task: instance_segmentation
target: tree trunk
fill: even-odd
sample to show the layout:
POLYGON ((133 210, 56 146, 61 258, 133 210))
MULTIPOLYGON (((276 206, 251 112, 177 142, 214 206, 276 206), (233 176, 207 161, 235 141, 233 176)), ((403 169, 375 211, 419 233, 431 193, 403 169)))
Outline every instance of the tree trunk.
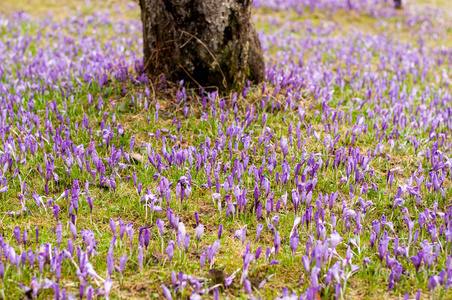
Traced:
POLYGON ((251 6, 252 0, 140 0, 144 45, 144 62, 146 71, 151 79, 163 74, 166 79, 175 82, 182 79, 203 87, 216 87, 221 90, 230 90, 239 88, 248 80, 258 83, 263 80, 265 68, 261 46, 257 33, 251 18, 251 6))

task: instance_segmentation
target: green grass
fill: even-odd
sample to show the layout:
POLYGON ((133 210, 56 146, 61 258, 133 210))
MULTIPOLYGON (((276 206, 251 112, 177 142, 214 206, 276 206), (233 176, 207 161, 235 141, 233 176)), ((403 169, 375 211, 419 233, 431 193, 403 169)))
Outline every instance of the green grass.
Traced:
MULTIPOLYGON (((257 223, 255 216, 248 212, 230 219, 213 207, 210 192, 198 187, 207 182, 203 168, 197 172, 192 168, 193 194, 181 205, 175 198, 173 191, 170 207, 178 214, 192 237, 189 253, 176 253, 171 265, 161 250, 161 241, 154 221, 159 217, 166 222, 166 213, 146 213, 131 179, 125 179, 135 171, 138 182, 142 182, 144 191, 147 188, 154 191, 158 182, 152 176, 158 172, 148 163, 146 149, 138 146, 150 142, 154 150, 160 151, 162 142, 149 134, 165 127, 178 138, 181 133, 183 135, 182 147, 196 146, 209 137, 213 143, 219 138, 217 129, 225 127, 209 115, 209 120, 201 121, 201 100, 194 96, 189 102, 194 117, 184 118, 183 107, 174 101, 175 94, 159 92, 150 99, 150 110, 145 111, 142 104, 136 100, 138 93, 144 93, 146 87, 113 81, 102 89, 95 84, 83 84, 74 95, 74 103, 62 99, 61 94, 50 92, 42 95, 36 95, 35 112, 44 121, 47 102, 55 101, 64 118, 69 117, 71 121, 69 130, 73 143, 84 145, 86 150, 93 141, 100 146, 103 137, 94 132, 92 141, 87 131, 79 128, 76 132, 75 124, 80 124, 85 114, 88 115, 91 125, 102 122, 104 112, 108 112, 109 123, 113 112, 116 113, 116 123, 124 127, 124 135, 119 137, 116 134, 111 143, 128 150, 130 138, 135 137, 135 152, 146 158, 118 172, 116 191, 99 186, 86 171, 81 172, 76 163, 69 177, 61 159, 56 160, 59 183, 52 182, 49 186, 49 196, 43 200, 45 203, 60 196, 66 188, 71 189, 74 180, 79 178, 81 190, 84 191, 84 184, 88 179, 90 195, 94 203, 92 214, 84 196, 80 196, 77 226, 95 232, 98 254, 90 259, 94 268, 102 278, 107 278, 106 257, 112 235, 109 228, 109 219, 121 217, 125 223, 134 222, 134 247, 131 249, 126 235, 115 249, 115 264, 119 264, 119 256, 127 254, 129 258, 121 281, 118 271, 113 276, 114 285, 112 289, 113 299, 162 299, 163 295, 160 285, 171 283, 171 269, 198 277, 207 277, 208 266, 199 269, 199 251, 196 251, 194 238, 195 222, 193 214, 198 211, 200 215, 200 223, 207 227, 198 248, 201 250, 214 243, 220 223, 224 226, 221 245, 212 268, 223 270, 227 275, 242 267, 242 255, 244 248, 240 240, 234 239, 234 231, 247 226, 247 236, 254 242, 257 223), (145 269, 141 273, 137 263, 138 227, 149 226, 152 236, 149 248, 145 252, 145 269), (100 94, 105 101, 101 112, 86 103, 88 92, 97 101, 100 94), (158 124, 153 121, 156 100, 162 105, 158 124), (181 132, 170 124, 175 116, 181 120, 181 132), (135 106, 131 106, 131 96, 135 96, 135 106), (124 88, 127 92, 126 96, 121 93, 124 88)), ((415 274, 411 263, 400 260, 411 275, 402 278, 393 291, 387 291, 388 268, 379 266, 376 252, 369 247, 371 221, 384 213, 394 223, 394 227, 403 230, 400 237, 407 238, 401 210, 392 211, 392 201, 396 192, 396 186, 404 183, 420 162, 426 169, 430 165, 416 154, 412 145, 401 138, 393 148, 386 142, 383 142, 385 149, 380 157, 372 161, 371 166, 376 171, 373 177, 366 175, 366 182, 377 184, 381 188, 378 192, 369 192, 366 199, 375 203, 365 220, 360 244, 361 249, 352 246, 354 263, 360 265, 360 271, 349 279, 344 299, 399 299, 409 290, 412 298, 417 288, 427 291, 428 278, 423 272, 415 274), (400 166, 404 169, 395 180, 394 187, 385 186, 385 177, 388 170, 400 166), (371 264, 363 268, 362 259, 373 255, 371 264), (393 158, 389 161, 385 158, 385 153, 393 158)), ((8 177, 8 182, 11 182, 8 194, 1 194, 0 232, 9 244, 16 245, 13 232, 15 226, 28 230, 29 240, 26 249, 23 245, 16 246, 16 254, 29 249, 35 250, 43 243, 56 243, 55 227, 57 226, 50 207, 38 209, 31 196, 31 191, 45 196, 44 182, 37 169, 38 164, 44 165, 43 151, 39 150, 37 155, 25 154, 26 163, 12 166, 18 169, 30 192, 24 194, 29 212, 20 216, 8 212, 17 211, 21 207, 19 196, 22 193, 18 181, 8 177), (39 243, 36 243, 33 233, 39 228, 39 243)), ((262 258, 251 268, 248 277, 255 287, 263 280, 271 275, 273 276, 261 291, 255 291, 255 296, 270 299, 280 296, 283 287, 301 293, 311 284, 300 260, 305 251, 306 236, 312 233, 313 225, 310 228, 302 227, 300 234, 303 238, 294 258, 292 255, 287 240, 295 215, 291 203, 288 210, 281 209, 278 229, 285 240, 277 258, 281 264, 268 267, 262 258)), ((349 34, 358 26, 366 34, 390 33, 393 39, 402 42, 412 39, 412 30, 405 28, 399 32, 396 24, 404 20, 405 16, 381 21, 366 15, 349 15, 339 11, 328 21, 342 26, 334 31, 333 36, 349 34)), ((312 110, 307 110, 306 120, 302 127, 303 138, 307 138, 306 149, 308 155, 312 152, 324 154, 324 162, 329 155, 321 142, 306 136, 306 124, 312 124, 323 140, 321 112, 317 115, 313 112, 322 111, 321 103, 315 101, 307 90, 299 104, 307 109, 312 104, 312 110)), ((339 190, 339 199, 348 198, 349 185, 339 182, 343 169, 322 168, 312 202, 314 203, 319 194, 339 190)), ((42 1, 7 1, 5 12, 10 12, 20 8, 34 13, 39 17, 47 12, 59 12, 56 17, 66 17, 76 3, 68 2, 62 9, 50 0, 45 6, 42 1)), ((2 289, 10 300, 24 296, 16 283, 29 283, 33 276, 40 277, 52 276, 48 265, 44 269, 45 276, 40 276, 36 269, 19 273, 8 265, 2 289)), ((287 20, 282 13, 263 10, 256 11, 258 29, 270 34, 277 28, 267 23, 263 17, 269 15, 283 22, 288 20, 302 23, 309 19, 314 26, 321 24, 329 17, 322 12, 300 16, 292 12, 287 20)), ((296 127, 299 113, 295 110, 271 113, 269 108, 267 124, 275 133, 272 143, 287 135, 287 127, 292 121, 296 127)), ((346 84, 342 90, 337 85, 334 88, 337 91, 329 105, 336 108, 340 101, 344 111, 357 107, 354 97, 362 97, 366 91, 356 91, 346 84)), ((79 280, 75 269, 67 259, 63 264, 63 272, 60 283, 75 295, 77 293, 79 280)), ((263 115, 244 132, 254 132, 253 144, 257 146, 256 156, 250 158, 249 164, 260 163, 264 154, 256 138, 266 130, 260 124, 263 115)), ((71 235, 68 218, 69 207, 64 197, 55 202, 61 207, 60 218, 63 224, 63 246, 71 235)), ((354 146, 359 146, 362 154, 374 149, 376 132, 372 130, 358 139, 354 146)), ((261 86, 253 86, 250 97, 239 100, 239 112, 243 112, 250 103, 260 106, 261 86)), ((248 299, 239 283, 240 271, 231 288, 225 290, 223 296, 230 299, 248 299)), ((347 250, 348 239, 356 235, 346 231, 343 220, 338 220, 337 231, 344 237, 337 250, 343 258, 347 250)), ((272 232, 264 231, 257 243, 251 243, 252 251, 261 245, 265 256, 265 248, 272 244, 272 232)), ((186 168, 173 168, 160 174, 174 183, 187 172, 186 168)), ((284 48, 271 47, 267 56, 269 63, 283 59, 284 48)), ((351 146, 350 137, 344 138, 349 127, 343 124, 337 132, 342 135, 337 147, 351 146)), ((287 191, 289 194, 295 188, 292 180, 284 188, 280 185, 274 191, 275 202, 287 191)), ((240 158, 241 144, 230 160, 228 151, 221 152, 219 160, 225 163, 240 158)), ((409 93, 415 87, 419 88, 425 83, 415 82, 415 76, 409 73, 405 81, 409 93)), ((422 210, 441 197, 433 194, 425 194, 419 209, 422 210)), ((433 37, 427 41, 429 46, 443 42, 447 46, 450 40, 450 31, 445 39, 433 37)), ((447 259, 443 252, 430 274, 439 272, 447 259)), ((254 182, 244 174, 244 184, 250 194, 248 201, 251 201, 254 182)), ((111 151, 105 147, 95 147, 105 164, 111 151)), ((376 68, 379 61, 377 50, 369 59, 369 69, 376 68)), ((36 33, 33 23, 25 23, 21 31, 30 35, 36 33)), ((326 219, 331 213, 341 216, 342 204, 337 202, 332 212, 326 211, 326 219)), ((333 299, 334 289, 322 290, 321 299, 333 299)), ((115 13, 114 17, 125 18, 138 17, 137 10, 125 14, 115 13)), ((91 13, 96 7, 93 3, 80 10, 81 15, 91 13)), ((165 248, 169 239, 176 239, 166 223, 165 248)), ((48 116, 56 130, 61 124, 54 114, 48 116)), ((52 153, 52 141, 43 142, 45 153, 52 153)), ((42 299, 52 298, 53 290, 47 290, 39 296, 42 299)), ((357 197, 350 200, 349 209, 358 209, 357 197)), ((281 91, 275 97, 284 103, 286 91, 281 91)), ((282 172, 280 163, 271 177, 267 169, 263 173, 273 179, 275 172, 282 172)), ((409 127, 402 130, 401 135, 415 135, 409 127)), ((451 292, 436 294, 444 299, 452 298, 451 292)), ((308 60, 313 54, 307 50, 304 56, 296 59, 308 60)), ((324 63, 336 53, 323 53, 324 63)), ((352 125, 362 111, 352 113, 352 125)), ((167 149, 179 143, 167 139, 167 149)), ((271 224, 264 211, 262 224, 271 224)), ((29 51, 36 53, 38 45, 30 45, 29 51)), ((287 156, 299 155, 293 147, 287 156)), ((375 119, 366 118, 370 129, 375 119)), ((112 9, 112 4, 99 4, 107 9, 112 9)), ((452 191, 446 190, 446 200, 452 196, 452 191)), ((417 132, 417 136, 427 139, 428 135, 417 132)), ((233 112, 230 111, 228 123, 232 123, 233 112)), ((76 245, 84 245, 79 235, 76 245)), ((368 117, 374 107, 370 106, 366 112, 368 117)), ((283 159, 279 148, 277 149, 278 159, 283 159)), ((428 74, 428 81, 437 74, 428 74)), ((293 36, 303 36, 303 30, 293 36)), ((450 179, 446 179, 446 186, 450 187, 450 179)), ((420 240, 428 237, 424 231, 420 240)), ((220 177, 223 183, 225 179, 224 173, 220 177)), ((407 203, 416 203, 410 198, 407 203)))

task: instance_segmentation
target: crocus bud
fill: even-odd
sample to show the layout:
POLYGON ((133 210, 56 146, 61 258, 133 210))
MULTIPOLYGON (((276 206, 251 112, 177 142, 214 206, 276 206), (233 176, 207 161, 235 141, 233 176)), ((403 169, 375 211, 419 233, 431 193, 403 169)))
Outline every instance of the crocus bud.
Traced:
POLYGON ((20 245, 21 243, 21 231, 19 227, 17 225, 14 229, 14 234, 18 244, 20 245))
POLYGON ((150 232, 148 228, 147 227, 144 231, 144 244, 146 248, 147 249, 149 245, 151 237, 150 232))
POLYGON ((303 266, 305 270, 308 275, 310 274, 310 263, 309 258, 305 255, 303 255, 302 260, 303 266))
POLYGON ((204 226, 201 224, 199 224, 196 229, 195 232, 196 237, 198 240, 198 242, 201 238, 203 234, 204 230, 204 226))
POLYGON ((91 300, 93 297, 94 291, 92 287, 90 286, 89 286, 86 291, 86 296, 87 300, 91 300))
POLYGON ((186 233, 184 241, 184 247, 186 252, 188 252, 188 250, 190 242, 190 235, 187 233, 186 233))
POLYGON ((290 246, 293 256, 298 248, 299 238, 297 234, 297 230, 295 230, 293 235, 290 239, 290 246))
POLYGON ((197 211, 195 211, 194 214, 195 219, 197 226, 199 223, 199 215, 197 211))
POLYGON ((58 246, 61 244, 62 232, 62 226, 60 221, 58 221, 56 229, 57 242, 58 246))
POLYGON ((276 255, 278 254, 280 246, 281 246, 281 243, 279 231, 275 231, 274 244, 276 255))
POLYGON ((218 234, 218 239, 221 239, 222 234, 223 230, 223 224, 221 224, 219 225, 218 234))
POLYGON ((58 221, 58 217, 60 209, 60 208, 56 203, 53 207, 53 213, 55 217, 56 221, 58 221))
POLYGON ((92 197, 87 196, 89 197, 86 197, 86 199, 90 208, 90 213, 92 213, 93 207, 93 202, 91 198, 92 197))
POLYGON ((126 230, 126 226, 124 222, 123 222, 121 218, 118 218, 118 221, 120 225, 120 238, 122 241, 125 232, 126 230))
POLYGON ((163 283, 161 286, 166 299, 168 300, 172 300, 173 299, 170 291, 163 283))
POLYGON ((256 216, 258 222, 261 219, 262 215, 262 204, 261 206, 260 201, 257 205, 256 212, 256 216))
POLYGON ((261 250, 261 246, 258 246, 257 250, 256 248, 255 257, 256 262, 259 258, 261 253, 262 248, 261 250))
POLYGON ((111 280, 109 279, 107 279, 104 284, 105 296, 106 300, 109 300, 109 295, 111 288, 113 284, 111 280))
POLYGON ((139 252, 137 258, 137 260, 139 264, 140 270, 142 273, 143 267, 143 248, 141 247, 139 247, 139 252))
POLYGON ((134 223, 130 222, 126 225, 127 236, 128 235, 131 247, 133 246, 133 232, 134 232, 133 228, 133 224, 134 223))
POLYGON ((174 253, 174 246, 175 242, 171 240, 168 245, 165 251, 168 256, 168 257, 171 263, 174 253))
POLYGON ((107 268, 110 279, 111 277, 113 272, 114 266, 113 257, 110 253, 108 256, 107 254, 107 268))
POLYGON ((161 237, 163 237, 164 223, 161 219, 157 219, 156 224, 157 227, 160 233, 161 237))
POLYGON ((70 230, 73 236, 74 240, 78 239, 77 238, 77 230, 75 225, 73 225, 75 224, 71 222, 69 223, 70 227, 70 230))
POLYGON ((116 224, 113 218, 110 218, 109 224, 113 235, 115 234, 116 228, 116 224))
POLYGON ((125 265, 127 261, 127 255, 125 254, 123 254, 120 259, 120 263, 119 267, 117 266, 116 268, 119 272, 122 276, 123 270, 124 272, 125 265))
POLYGON ((73 242, 71 238, 69 238, 67 243, 67 247, 68 251, 71 255, 72 256, 73 254, 74 246, 73 242))
POLYGON ((259 238, 261 234, 264 227, 264 225, 259 223, 257 226, 256 231, 256 243, 259 238))
POLYGON ((244 279, 244 289, 249 296, 253 295, 252 294, 252 287, 250 281, 246 279, 244 279))
POLYGON ((335 300, 338 300, 340 296, 341 288, 341 283, 337 283, 336 285, 335 296, 335 300))
POLYGON ((26 247, 27 246, 27 242, 28 234, 26 229, 24 229, 22 238, 24 246, 26 247))
POLYGON ((206 254, 204 251, 200 256, 200 268, 202 269, 204 265, 205 264, 206 254))

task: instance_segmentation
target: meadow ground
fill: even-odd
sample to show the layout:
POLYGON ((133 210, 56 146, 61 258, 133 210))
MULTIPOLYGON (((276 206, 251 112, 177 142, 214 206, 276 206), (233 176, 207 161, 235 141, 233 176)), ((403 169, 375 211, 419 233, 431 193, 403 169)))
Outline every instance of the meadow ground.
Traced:
POLYGON ((5 299, 65 299, 78 298, 147 299, 152 298, 211 299, 452 299, 452 248, 451 168, 452 100, 450 82, 452 58, 452 18, 448 1, 411 1, 399 12, 384 1, 336 1, 254 0, 254 17, 266 58, 266 82, 226 95, 196 89, 181 82, 158 81, 151 85, 143 72, 140 14, 137 3, 125 1, 81 1, 3 0, 0 9, 0 204, 0 295, 5 299))

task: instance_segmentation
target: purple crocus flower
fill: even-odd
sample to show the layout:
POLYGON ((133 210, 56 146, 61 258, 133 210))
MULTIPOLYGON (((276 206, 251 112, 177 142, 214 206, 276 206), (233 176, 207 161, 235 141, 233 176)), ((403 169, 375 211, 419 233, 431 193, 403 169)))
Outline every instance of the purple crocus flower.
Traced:
POLYGON ((3 263, 4 262, 0 260, 0 277, 2 280, 2 281, 4 280, 4 276, 5 268, 3 263))
POLYGON ((201 224, 200 224, 196 227, 195 234, 198 242, 199 242, 204 232, 204 226, 201 224))
POLYGON ((341 288, 341 284, 340 282, 336 284, 335 295, 335 300, 338 300, 340 296, 341 288))
POLYGON ((435 289, 435 288, 439 283, 439 279, 437 275, 433 275, 431 276, 430 277, 428 283, 428 287, 429 291, 431 291, 435 289))
POLYGON ((143 270, 143 249, 140 245, 137 257, 138 265, 139 263, 140 272, 144 271, 143 270))
POLYGON ((37 298, 39 291, 41 288, 41 284, 39 284, 37 278, 35 277, 33 277, 31 283, 31 288, 34 300, 36 298, 37 298))
POLYGON ((332 231, 334 232, 330 235, 330 241, 332 250, 336 249, 336 248, 340 243, 342 239, 342 238, 336 231, 332 231))
POLYGON ((257 226, 256 231, 256 241, 255 239, 256 243, 259 238, 261 234, 264 227, 264 225, 259 223, 257 226))
POLYGON ((116 269, 121 275, 122 276, 125 266, 125 265, 127 261, 127 256, 128 255, 124 254, 120 257, 120 265, 115 267, 117 268, 116 269))
POLYGON ((214 257, 216 254, 219 248, 220 244, 220 240, 217 239, 212 246, 209 246, 206 251, 207 257, 207 258, 209 261, 211 269, 214 261, 214 257))
POLYGON ((171 241, 169 242, 167 247, 165 251, 168 256, 168 257, 170 261, 171 264, 173 258, 174 252, 174 248, 175 242, 173 240, 169 240, 171 241))
POLYGON ((244 279, 244 289, 247 294, 251 297, 252 293, 252 287, 250 281, 246 279, 244 279))
POLYGON ((187 233, 186 233, 184 241, 184 246, 186 254, 188 251, 188 250, 190 243, 190 235, 187 233))
POLYGON ((278 256, 278 254, 281 244, 280 234, 279 231, 275 231, 274 242, 274 244, 276 256, 278 256))
POLYGON ((56 204, 54 205, 53 206, 53 210, 52 210, 55 217, 56 221, 58 221, 58 216, 60 211, 60 207, 56 204))
POLYGON ((146 229, 145 227, 143 236, 145 248, 147 249, 149 245, 151 238, 150 230, 147 227, 146 229))
POLYGON ((422 260, 424 256, 424 252, 421 250, 420 250, 417 255, 411 256, 411 260, 414 266, 415 266, 416 272, 419 272, 419 269, 422 262, 422 260))
POLYGON ((157 227, 159 231, 161 237, 163 238, 164 223, 161 219, 157 219, 156 224, 157 227))
POLYGON ((107 279, 104 283, 104 285, 105 295, 104 295, 107 300, 109 300, 109 296, 111 288, 113 284, 111 280, 109 279, 107 279))
POLYGON ((299 237, 297 233, 297 229, 295 229, 293 234, 291 238, 290 239, 290 247, 293 255, 295 255, 296 251, 298 247, 299 241, 299 237))
POLYGON ((202 269, 204 265, 205 264, 206 254, 204 251, 200 256, 200 268, 202 269))
POLYGON ((113 258, 112 254, 108 254, 107 257, 107 268, 110 279, 111 277, 113 272, 114 266, 113 258))
POLYGON ((74 241, 78 240, 77 239, 77 230, 75 225, 73 224, 75 223, 69 222, 70 228, 70 230, 73 236, 74 241))
POLYGON ((386 230, 385 233, 380 242, 378 249, 379 254, 380 262, 382 262, 388 248, 389 243, 389 239, 387 235, 387 234, 386 230))
POLYGON ((20 245, 21 243, 21 231, 19 227, 17 225, 14 229, 14 235, 18 244, 20 245))
POLYGON ((280 144, 281 150, 283 154, 284 158, 285 158, 288 153, 289 148, 288 146, 287 139, 281 138, 280 140, 280 144))
POLYGON ((86 199, 90 208, 90 213, 92 213, 93 207, 93 202, 91 198, 92 197, 87 196, 86 199))
POLYGON ((196 225, 200 224, 199 223, 199 215, 197 211, 195 211, 194 214, 196 225))
POLYGON ((27 244, 28 234, 26 229, 24 229, 22 237, 22 240, 25 247, 27 247, 27 244))
POLYGON ((113 218, 110 218, 109 224, 113 235, 115 235, 116 227, 116 223, 113 218))
POLYGON ((133 234, 134 230, 133 227, 133 223, 131 222, 126 225, 126 231, 129 238, 129 240, 131 248, 133 248, 133 234))
POLYGON ((93 290, 92 286, 88 286, 88 288, 86 290, 86 296, 87 300, 91 300, 92 299, 94 294, 94 290, 93 290))
POLYGON ((223 224, 220 224, 218 230, 218 239, 221 239, 222 234, 223 230, 223 224))
POLYGON ((56 227, 56 231, 57 241, 58 246, 60 246, 62 237, 62 225, 60 221, 59 220, 56 227))
POLYGON ((163 283, 161 286, 165 297, 166 297, 167 300, 171 300, 173 299, 170 291, 163 283))
POLYGON ((120 240, 122 240, 126 230, 126 225, 119 216, 118 220, 120 227, 120 240))
POLYGON ((309 258, 305 255, 303 255, 302 258, 302 263, 305 270, 308 275, 310 274, 310 262, 309 258))

